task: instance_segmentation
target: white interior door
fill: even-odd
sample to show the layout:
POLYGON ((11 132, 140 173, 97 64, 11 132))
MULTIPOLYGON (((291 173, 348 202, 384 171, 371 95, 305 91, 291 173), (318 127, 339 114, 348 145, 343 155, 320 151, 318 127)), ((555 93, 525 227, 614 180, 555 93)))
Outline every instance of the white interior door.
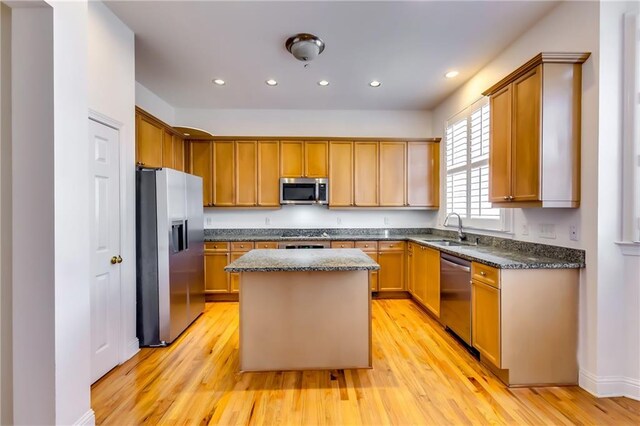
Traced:
POLYGON ((91 232, 92 269, 91 296, 91 375, 93 383, 118 364, 118 348, 120 317, 120 264, 123 260, 120 256, 120 205, 119 160, 119 132, 115 129, 90 119, 89 124, 89 141, 91 148, 91 178, 93 182, 93 220, 91 232))

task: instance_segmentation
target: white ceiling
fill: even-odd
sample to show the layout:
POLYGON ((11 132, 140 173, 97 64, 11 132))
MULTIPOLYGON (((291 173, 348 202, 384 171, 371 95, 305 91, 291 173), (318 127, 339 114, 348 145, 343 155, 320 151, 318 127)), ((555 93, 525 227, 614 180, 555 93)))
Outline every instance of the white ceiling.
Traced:
POLYGON ((431 109, 555 6, 557 2, 531 1, 420 2, 390 1, 386 2, 364 1, 349 2, 329 1, 108 1, 108 6, 136 33, 136 80, 177 108, 274 109, 383 109, 396 110, 431 109), (314 33, 326 42, 326 50, 306 68, 285 50, 284 41, 298 32, 314 33), (444 79, 444 73, 452 69, 461 71, 456 79, 444 79), (367 83, 374 79, 382 81, 382 87, 372 89, 367 83), (211 84, 213 77, 226 80, 225 87, 211 84), (279 86, 269 88, 263 81, 275 78, 279 86), (317 80, 330 80, 329 87, 318 87, 317 80))

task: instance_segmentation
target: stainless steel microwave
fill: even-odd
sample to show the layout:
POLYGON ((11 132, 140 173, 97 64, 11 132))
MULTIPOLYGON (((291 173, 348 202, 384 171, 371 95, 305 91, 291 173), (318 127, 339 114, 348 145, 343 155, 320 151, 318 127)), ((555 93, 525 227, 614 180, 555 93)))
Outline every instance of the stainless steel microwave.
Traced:
POLYGON ((328 178, 280 178, 280 203, 285 205, 294 204, 328 204, 328 178))

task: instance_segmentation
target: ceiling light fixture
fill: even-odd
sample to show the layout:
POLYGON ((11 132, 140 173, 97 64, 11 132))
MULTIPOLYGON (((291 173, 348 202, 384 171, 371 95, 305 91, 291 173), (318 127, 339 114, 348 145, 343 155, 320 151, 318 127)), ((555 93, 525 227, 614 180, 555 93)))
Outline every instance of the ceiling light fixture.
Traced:
POLYGON ((264 82, 269 86, 277 86, 277 84, 278 84, 276 80, 272 79, 269 79, 264 82))
POLYGON ((369 83, 370 86, 375 88, 381 86, 381 82, 376 80, 374 80, 369 83))
POLYGON ((225 85, 225 81, 221 79, 215 79, 211 81, 213 82, 213 83, 220 86, 225 85))
POLYGON ((316 83, 320 86, 324 87, 329 85, 329 82, 326 80, 321 80, 316 83))
POLYGON ((324 43, 321 39, 314 35, 306 33, 300 33, 287 39, 285 43, 286 49, 297 59, 304 62, 308 62, 314 59, 322 53, 325 47, 324 43))
POLYGON ((190 133, 183 133, 185 137, 186 136, 190 136, 190 133))
POLYGON ((448 72, 445 75, 446 78, 452 78, 456 77, 459 73, 458 71, 453 70, 448 72))

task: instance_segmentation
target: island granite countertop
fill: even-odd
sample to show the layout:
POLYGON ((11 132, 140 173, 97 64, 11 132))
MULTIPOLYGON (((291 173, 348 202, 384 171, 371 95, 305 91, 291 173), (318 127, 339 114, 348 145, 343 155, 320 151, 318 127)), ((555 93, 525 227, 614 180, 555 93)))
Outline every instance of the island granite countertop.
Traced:
POLYGON ((290 272, 319 271, 338 271, 379 270, 381 267, 359 249, 306 249, 294 250, 256 249, 245 254, 224 268, 228 272, 275 272, 279 271, 290 272))

